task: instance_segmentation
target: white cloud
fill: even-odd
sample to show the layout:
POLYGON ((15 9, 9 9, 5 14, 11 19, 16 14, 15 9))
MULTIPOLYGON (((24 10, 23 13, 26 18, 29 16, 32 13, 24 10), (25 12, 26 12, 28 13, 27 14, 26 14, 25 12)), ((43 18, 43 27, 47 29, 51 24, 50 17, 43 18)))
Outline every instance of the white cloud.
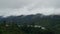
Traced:
POLYGON ((59 14, 60 12, 59 13, 60 9, 60 0, 0 0, 0 15, 3 16, 18 15, 25 14, 23 15, 32 14, 41 13, 47 15, 55 13, 53 14, 59 14))

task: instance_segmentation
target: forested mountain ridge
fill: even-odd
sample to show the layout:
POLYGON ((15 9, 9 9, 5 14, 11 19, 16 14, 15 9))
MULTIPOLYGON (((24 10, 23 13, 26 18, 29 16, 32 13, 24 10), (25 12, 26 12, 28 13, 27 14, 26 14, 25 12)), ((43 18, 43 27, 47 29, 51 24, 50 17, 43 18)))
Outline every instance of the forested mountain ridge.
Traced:
POLYGON ((15 16, 10 16, 5 18, 1 16, 0 17, 0 23, 5 23, 3 22, 10 23, 15 23, 19 25, 19 24, 22 25, 39 25, 44 27, 49 28, 53 30, 59 34, 60 32, 60 15, 47 15, 37 14, 35 15, 27 15, 15 16))
POLYGON ((37 23, 35 24, 41 23, 41 24, 45 22, 48 23, 46 22, 50 22, 51 25, 58 24, 60 24, 60 15, 48 15, 48 16, 40 14, 35 14, 37 15, 29 15, 23 16, 25 15, 17 16, 11 16, 4 18, 0 16, 0 20, 1 22, 6 21, 8 23, 10 22, 14 22, 18 24, 24 24, 27 23, 25 24, 37 23), (53 22, 53 23, 52 24, 52 22, 53 22))

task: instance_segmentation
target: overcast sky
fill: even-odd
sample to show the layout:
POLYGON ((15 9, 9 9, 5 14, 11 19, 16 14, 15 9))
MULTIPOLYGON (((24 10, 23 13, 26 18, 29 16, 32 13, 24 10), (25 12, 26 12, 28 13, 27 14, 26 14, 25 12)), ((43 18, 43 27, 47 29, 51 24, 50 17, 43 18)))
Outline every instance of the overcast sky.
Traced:
POLYGON ((16 15, 20 15, 24 14, 25 15, 32 14, 41 13, 46 15, 55 14, 59 14, 60 12, 59 13, 60 9, 60 0, 0 0, 0 16, 5 16, 16 15))

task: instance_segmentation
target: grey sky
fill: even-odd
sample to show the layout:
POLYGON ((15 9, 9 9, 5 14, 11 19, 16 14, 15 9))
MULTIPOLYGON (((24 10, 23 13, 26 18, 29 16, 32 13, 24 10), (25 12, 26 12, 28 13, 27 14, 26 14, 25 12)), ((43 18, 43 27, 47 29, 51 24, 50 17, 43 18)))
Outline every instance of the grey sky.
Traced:
POLYGON ((60 12, 59 13, 60 9, 60 0, 0 0, 0 16, 6 16, 15 15, 19 15, 24 14, 25 15, 32 14, 41 13, 46 15, 53 14, 59 14, 60 12))

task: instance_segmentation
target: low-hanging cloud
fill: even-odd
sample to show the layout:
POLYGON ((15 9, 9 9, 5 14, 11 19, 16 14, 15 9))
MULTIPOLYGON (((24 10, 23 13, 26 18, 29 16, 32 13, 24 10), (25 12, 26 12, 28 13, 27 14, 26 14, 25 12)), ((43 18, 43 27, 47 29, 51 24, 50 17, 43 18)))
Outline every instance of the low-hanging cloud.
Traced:
POLYGON ((23 14, 27 15, 28 14, 34 14, 38 13, 47 14, 45 15, 54 14, 52 13, 56 14, 60 13, 59 10, 60 12, 60 0, 0 0, 0 15, 3 16, 15 15, 19 15, 23 14))

